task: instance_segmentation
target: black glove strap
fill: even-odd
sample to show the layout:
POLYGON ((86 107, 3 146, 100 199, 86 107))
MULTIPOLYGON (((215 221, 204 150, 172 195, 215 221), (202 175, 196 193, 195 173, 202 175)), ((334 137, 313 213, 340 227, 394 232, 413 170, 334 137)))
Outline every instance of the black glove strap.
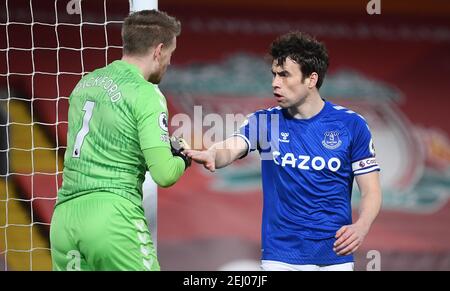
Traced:
POLYGON ((177 154, 173 153, 174 156, 177 156, 182 158, 185 164, 185 171, 191 164, 191 159, 182 153, 177 154))
POLYGON ((191 159, 181 152, 184 150, 183 143, 179 138, 172 136, 170 139, 171 151, 174 156, 177 156, 182 158, 185 163, 185 171, 191 164, 191 159))

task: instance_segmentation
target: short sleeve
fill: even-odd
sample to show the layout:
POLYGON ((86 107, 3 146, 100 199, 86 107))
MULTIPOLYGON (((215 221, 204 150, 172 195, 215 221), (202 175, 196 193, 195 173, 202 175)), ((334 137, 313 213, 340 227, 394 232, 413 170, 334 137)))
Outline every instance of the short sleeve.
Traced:
POLYGON ((375 158, 376 154, 372 137, 369 127, 364 119, 358 116, 357 115, 353 130, 353 135, 351 154, 352 168, 354 175, 358 175, 381 170, 375 158))
POLYGON ((137 97, 134 105, 134 109, 141 150, 157 147, 170 147, 168 132, 168 114, 164 96, 154 89, 150 88, 149 89, 145 88, 137 97))
POLYGON ((243 138, 247 144, 248 146, 248 150, 246 154, 241 157, 241 158, 245 157, 248 153, 257 149, 258 147, 258 135, 259 131, 258 126, 258 115, 255 113, 253 113, 248 115, 241 125, 239 129, 232 135, 235 136, 239 136, 243 138))

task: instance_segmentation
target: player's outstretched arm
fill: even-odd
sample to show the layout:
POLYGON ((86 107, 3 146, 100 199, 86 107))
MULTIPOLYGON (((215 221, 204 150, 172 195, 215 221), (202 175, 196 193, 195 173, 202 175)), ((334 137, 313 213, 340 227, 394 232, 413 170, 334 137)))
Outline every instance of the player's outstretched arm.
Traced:
POLYGON ((339 229, 336 234, 336 241, 334 247, 335 252, 340 255, 347 255, 356 251, 362 243, 376 217, 380 211, 382 199, 381 188, 379 180, 379 172, 377 171, 365 174, 356 176, 356 181, 360 190, 361 194, 360 212, 358 220, 353 224, 344 226, 339 229))
POLYGON ((186 150, 185 153, 186 155, 196 162, 204 165, 204 167, 212 172, 214 172, 216 168, 222 168, 230 164, 244 155, 248 150, 248 146, 242 137, 238 136, 233 136, 223 141, 212 145, 208 150, 202 151, 190 150, 186 150))
POLYGON ((194 161, 200 164, 203 164, 204 167, 210 171, 213 172, 215 171, 216 165, 215 161, 216 151, 212 150, 196 151, 198 150, 186 150, 184 153, 194 161))

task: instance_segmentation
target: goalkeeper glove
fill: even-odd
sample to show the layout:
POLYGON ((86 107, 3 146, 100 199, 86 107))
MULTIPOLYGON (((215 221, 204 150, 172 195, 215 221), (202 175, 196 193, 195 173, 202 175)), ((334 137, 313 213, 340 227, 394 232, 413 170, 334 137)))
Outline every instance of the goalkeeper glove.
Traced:
POLYGON ((190 158, 183 153, 181 152, 186 149, 190 149, 189 145, 187 143, 183 138, 179 137, 171 136, 173 137, 170 137, 171 153, 172 151, 173 156, 177 156, 182 158, 184 160, 185 164, 185 171, 191 164, 191 158, 190 158))

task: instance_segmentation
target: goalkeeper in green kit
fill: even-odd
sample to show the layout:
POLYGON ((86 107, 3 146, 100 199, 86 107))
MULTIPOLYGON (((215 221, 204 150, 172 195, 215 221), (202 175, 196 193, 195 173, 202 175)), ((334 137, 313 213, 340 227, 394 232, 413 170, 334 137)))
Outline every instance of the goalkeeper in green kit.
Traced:
POLYGON ((147 168, 156 184, 163 187, 171 186, 179 179, 190 164, 190 160, 181 152, 188 147, 180 138, 170 138, 168 131, 168 115, 166 101, 157 86, 165 73, 176 46, 176 39, 181 30, 179 21, 163 12, 147 10, 131 14, 125 19, 122 30, 123 46, 123 58, 82 77, 70 96, 69 104, 67 147, 64 162, 63 183, 58 193, 58 197, 51 223, 50 236, 53 270, 160 270, 159 265, 142 206, 142 185, 147 168))

